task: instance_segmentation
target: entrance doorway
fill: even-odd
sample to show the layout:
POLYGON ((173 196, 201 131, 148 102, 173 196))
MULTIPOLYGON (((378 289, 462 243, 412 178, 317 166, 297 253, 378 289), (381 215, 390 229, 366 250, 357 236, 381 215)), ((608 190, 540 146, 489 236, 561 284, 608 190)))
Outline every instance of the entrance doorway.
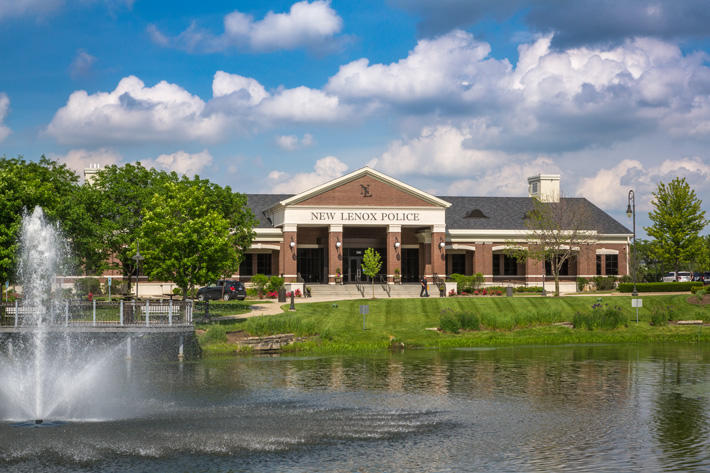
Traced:
MULTIPOLYGON (((344 270, 345 282, 349 283, 364 282, 368 280, 367 276, 362 271, 363 256, 366 249, 362 248, 344 248, 344 270)), ((379 274, 385 274, 386 268, 386 260, 387 256, 384 248, 374 248, 379 253, 382 260, 382 266, 379 274)))
POLYGON ((323 269, 325 261, 323 248, 299 248, 297 251, 297 270, 305 282, 316 283, 322 283, 324 278, 324 273, 323 269))
POLYGON ((402 248, 402 282, 419 282, 419 250, 416 248, 402 248))

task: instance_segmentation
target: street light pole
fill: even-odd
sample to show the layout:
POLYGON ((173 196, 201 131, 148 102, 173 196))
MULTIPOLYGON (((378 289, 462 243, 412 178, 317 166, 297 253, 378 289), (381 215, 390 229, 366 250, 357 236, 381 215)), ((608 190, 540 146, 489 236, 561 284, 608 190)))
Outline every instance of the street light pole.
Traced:
MULTIPOLYGON (((635 211, 635 194, 633 190, 629 190, 628 195, 628 203, 626 213, 628 217, 633 219, 633 262, 632 267, 633 287, 632 298, 635 299, 638 297, 637 286, 637 251, 636 234, 635 211)), ((636 307, 637 322, 638 324, 638 307, 636 307)))

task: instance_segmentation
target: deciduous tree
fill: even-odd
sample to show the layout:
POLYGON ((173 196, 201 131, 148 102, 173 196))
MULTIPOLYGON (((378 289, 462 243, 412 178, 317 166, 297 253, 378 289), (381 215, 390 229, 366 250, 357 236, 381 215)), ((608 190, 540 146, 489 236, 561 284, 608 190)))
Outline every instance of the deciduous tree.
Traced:
POLYGON ((569 198, 562 198, 557 202, 544 202, 532 197, 532 209, 526 214, 525 224, 529 233, 527 248, 521 248, 513 243, 508 244, 509 248, 506 253, 520 261, 530 259, 550 263, 550 271, 555 281, 555 296, 559 296, 559 283, 560 273, 564 265, 583 245, 594 242, 596 238, 588 209, 583 203, 583 199, 569 198))
POLYGON ((372 248, 367 248, 363 256, 363 261, 361 266, 364 274, 371 278, 372 291, 373 299, 375 298, 374 289, 374 278, 379 272, 382 266, 382 262, 380 254, 372 248))
POLYGON ((667 184, 659 182, 657 189, 653 194, 652 206, 653 210, 648 214, 653 224, 645 229, 647 234, 654 239, 651 244, 653 252, 658 259, 668 264, 677 273, 683 263, 691 261, 701 249, 702 241, 699 235, 706 225, 705 213, 701 208, 701 202, 684 178, 676 178, 667 184))
MULTIPOLYGON (((235 228, 233 222, 238 221, 248 224, 254 221, 248 208, 243 208, 239 211, 235 205, 230 206, 232 213, 225 215, 223 208, 216 205, 214 189, 204 181, 183 179, 179 182, 169 182, 164 185, 164 192, 154 194, 144 215, 140 232, 146 272, 153 279, 174 281, 182 290, 185 297, 197 284, 202 285, 237 270, 244 251, 250 244, 253 237, 253 228, 235 228)), ((240 201, 235 197, 234 202, 240 201)))

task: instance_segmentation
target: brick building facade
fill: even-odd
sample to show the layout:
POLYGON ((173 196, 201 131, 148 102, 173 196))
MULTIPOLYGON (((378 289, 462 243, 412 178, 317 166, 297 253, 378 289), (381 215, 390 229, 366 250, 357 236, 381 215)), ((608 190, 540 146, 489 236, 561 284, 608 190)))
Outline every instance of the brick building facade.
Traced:
MULTIPOLYGON (((240 267, 238 278, 247 279, 255 273, 282 275, 287 281, 304 280, 311 283, 349 283, 363 277, 360 271, 364 249, 375 248, 383 258, 382 277, 390 281, 413 282, 424 276, 430 279, 454 273, 469 274, 481 273, 487 282, 505 281, 533 284, 541 282, 549 271, 543 262, 532 260, 520 263, 505 253, 511 244, 525 246, 531 235, 525 224, 526 215, 533 207, 533 197, 546 202, 559 202, 559 175, 540 175, 529 178, 529 197, 484 197, 434 196, 369 168, 363 168, 297 195, 247 194, 248 204, 259 221, 255 239, 240 267)), ((566 278, 628 274, 628 255, 631 232, 613 218, 584 198, 562 198, 569 209, 590 215, 588 232, 593 236, 578 247, 561 273, 566 278)))

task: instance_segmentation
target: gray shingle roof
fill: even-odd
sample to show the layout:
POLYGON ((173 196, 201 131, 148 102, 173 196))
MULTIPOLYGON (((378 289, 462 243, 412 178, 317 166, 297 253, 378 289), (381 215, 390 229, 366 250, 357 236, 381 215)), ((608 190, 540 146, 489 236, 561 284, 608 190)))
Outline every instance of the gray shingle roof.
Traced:
MULTIPOLYGON (((522 230, 526 229, 524 217, 533 207, 532 199, 528 197, 480 197, 436 196, 452 204, 450 208, 446 209, 446 229, 515 230, 522 230), (469 218, 465 217, 478 210, 488 218, 469 218)), ((610 234, 631 234, 632 232, 614 219, 608 214, 584 198, 563 198, 566 203, 579 212, 589 216, 592 225, 599 233, 610 234)), ((293 194, 246 194, 248 204, 255 216, 259 221, 257 228, 268 228, 272 227, 263 212, 281 201, 293 196, 293 194)))
POLYGON ((255 228, 271 228, 273 227, 266 217, 263 212, 283 200, 292 196, 292 194, 245 194, 247 198, 247 204, 253 213, 255 217, 260 223, 255 228))
MULTIPOLYGON (((533 200, 528 197, 473 197, 437 196, 453 205, 446 210, 446 229, 525 230, 525 215, 533 209, 533 200), (479 209, 487 218, 466 218, 471 212, 479 209)), ((562 198, 562 200, 579 214, 588 216, 591 226, 600 233, 609 234, 631 234, 632 232, 614 219, 608 214, 584 198, 562 198)))

